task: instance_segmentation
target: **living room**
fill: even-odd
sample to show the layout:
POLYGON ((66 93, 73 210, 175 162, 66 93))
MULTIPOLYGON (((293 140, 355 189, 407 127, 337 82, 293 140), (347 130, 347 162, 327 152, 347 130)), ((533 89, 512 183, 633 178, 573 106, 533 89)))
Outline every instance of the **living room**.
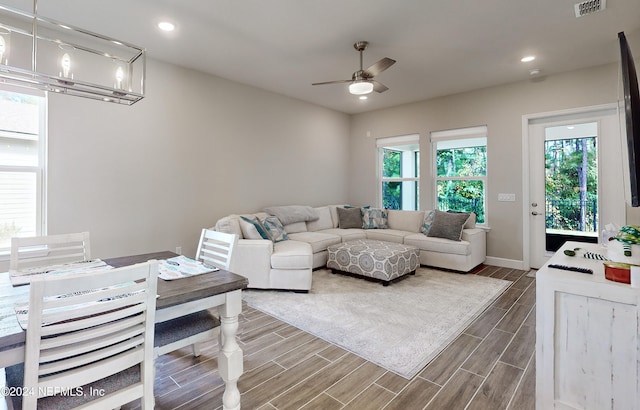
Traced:
MULTIPOLYGON (((406 134, 420 134, 421 164, 420 209, 432 209, 434 201, 431 175, 429 132, 481 125, 488 126, 487 193, 487 256, 490 263, 520 268, 523 260, 523 170, 517 158, 522 158, 522 116, 619 102, 619 66, 617 62, 478 89, 377 110, 347 114, 254 87, 160 61, 151 55, 147 64, 146 97, 131 107, 100 103, 49 93, 48 111, 47 228, 48 233, 91 231, 96 253, 104 257, 180 247, 185 255, 194 254, 199 229, 231 213, 254 212, 268 206, 288 204, 320 205, 338 203, 379 206, 375 139, 406 134), (498 192, 515 193, 514 202, 498 202, 498 192)), ((637 55, 640 30, 627 34, 637 55)), ((616 56, 616 33, 610 34, 611 58, 616 56)), ((630 208, 627 223, 640 219, 630 208)), ((385 98, 385 93, 373 97, 385 98)))
MULTIPOLYGON (((105 258, 180 248, 183 255, 194 256, 200 231, 226 215, 255 212, 269 206, 295 204, 314 206, 343 203, 379 206, 376 138, 412 134, 420 135, 421 162, 420 209, 433 209, 434 199, 430 161, 431 153, 430 132, 483 125, 488 128, 487 241, 487 265, 526 269, 526 253, 523 178, 523 116, 620 102, 616 33, 611 31, 609 63, 531 78, 524 68, 525 76, 515 81, 428 98, 372 110, 356 107, 352 113, 338 110, 162 60, 150 53, 147 63, 146 98, 129 107, 49 93, 47 119, 48 154, 46 176, 46 229, 49 234, 90 231, 94 256, 105 258), (515 201, 498 201, 498 193, 515 193, 515 201)), ((335 39, 330 46, 347 49, 347 65, 355 65, 357 55, 351 48, 352 39, 335 39)), ((640 56, 640 27, 627 33, 635 56, 640 56)), ((376 37, 372 32, 367 57, 371 62, 384 56, 374 51, 376 37)), ((640 212, 627 207, 626 224, 640 224, 640 212)), ((350 96, 338 84, 333 91, 350 96)), ((390 70, 401 69, 402 60, 390 70)), ((605 144, 620 144, 618 138, 605 144)), ((0 261, 3 272, 9 264, 0 261)), ((374 98, 385 99, 384 92, 374 98)))

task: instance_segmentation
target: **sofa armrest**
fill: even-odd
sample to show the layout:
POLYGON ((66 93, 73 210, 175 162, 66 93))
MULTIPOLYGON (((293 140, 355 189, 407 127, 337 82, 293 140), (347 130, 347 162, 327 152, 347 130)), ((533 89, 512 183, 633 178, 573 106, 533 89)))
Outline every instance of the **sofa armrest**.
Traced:
POLYGON ((463 229, 462 234, 461 240, 467 241, 470 242, 486 239, 486 231, 480 228, 471 228, 469 229, 463 229))
POLYGON ((239 239, 232 258, 232 262, 231 271, 249 279, 248 288, 268 288, 270 282, 271 256, 273 252, 273 242, 265 239, 239 239))
POLYGON ((471 258, 471 267, 476 266, 482 263, 486 260, 486 230, 479 228, 473 228, 469 229, 463 229, 462 240, 468 241, 471 246, 471 250, 470 254, 471 258))

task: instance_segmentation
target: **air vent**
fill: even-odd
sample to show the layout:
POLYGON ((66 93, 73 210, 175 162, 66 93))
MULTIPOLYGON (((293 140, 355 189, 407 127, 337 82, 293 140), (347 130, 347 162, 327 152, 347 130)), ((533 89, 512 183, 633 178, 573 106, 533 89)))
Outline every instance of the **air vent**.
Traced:
POLYGON ((606 9, 606 0, 588 0, 574 5, 576 17, 580 17, 594 13, 606 9))

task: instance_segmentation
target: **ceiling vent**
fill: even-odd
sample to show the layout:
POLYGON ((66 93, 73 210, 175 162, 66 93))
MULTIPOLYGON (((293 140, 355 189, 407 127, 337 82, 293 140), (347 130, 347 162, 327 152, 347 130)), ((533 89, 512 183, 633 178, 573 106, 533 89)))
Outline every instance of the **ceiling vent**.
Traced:
POLYGON ((576 17, 578 18, 587 15, 595 13, 605 9, 606 7, 606 0, 588 0, 581 2, 574 5, 576 17))

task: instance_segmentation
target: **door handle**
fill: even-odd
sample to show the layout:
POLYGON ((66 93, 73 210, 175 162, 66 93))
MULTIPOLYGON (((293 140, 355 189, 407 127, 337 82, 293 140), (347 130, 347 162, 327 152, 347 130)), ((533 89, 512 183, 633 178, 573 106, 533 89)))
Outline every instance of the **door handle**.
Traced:
POLYGON ((531 214, 532 215, 536 216, 541 215, 543 214, 536 211, 532 211, 531 214))

